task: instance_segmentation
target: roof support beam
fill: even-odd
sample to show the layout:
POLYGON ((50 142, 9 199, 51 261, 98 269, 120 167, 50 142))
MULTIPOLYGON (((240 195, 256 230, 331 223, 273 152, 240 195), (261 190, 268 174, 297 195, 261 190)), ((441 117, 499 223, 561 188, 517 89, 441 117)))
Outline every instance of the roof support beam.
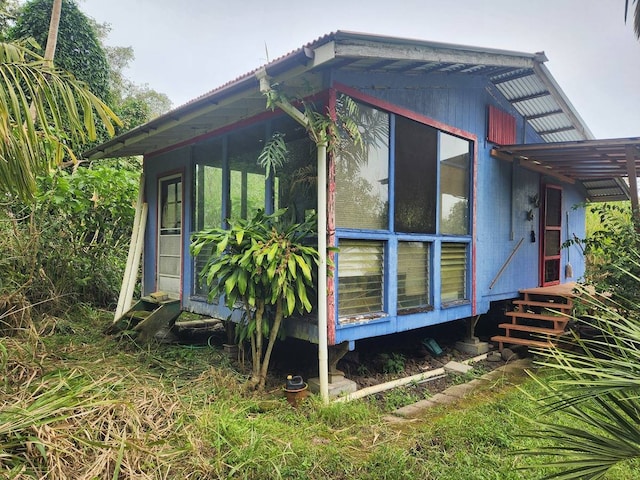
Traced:
POLYGON ((419 49, 412 45, 382 43, 363 40, 349 43, 341 42, 336 44, 336 57, 384 58, 408 61, 414 61, 456 64, 481 64, 501 67, 522 68, 531 68, 539 60, 537 57, 507 52, 500 52, 482 51, 478 49, 465 49, 439 45, 430 46, 421 44, 419 49))
POLYGON ((635 160, 635 152, 636 150, 633 146, 629 145, 625 147, 626 154, 627 172, 631 195, 632 214, 633 214, 634 223, 636 230, 640 229, 640 210, 638 196, 637 176, 635 160))
POLYGON ((566 126, 564 127, 560 127, 555 129, 538 131, 539 136, 540 135, 547 135, 557 133, 559 133, 575 129, 575 127, 571 126, 566 126))
POLYGON ((550 96, 551 94, 549 91, 545 90, 545 91, 525 96, 515 98, 511 99, 507 99, 513 104, 514 103, 518 103, 543 97, 550 96))
POLYGON ((518 162, 520 166, 529 170, 548 176, 555 178, 566 183, 574 184, 576 180, 565 175, 558 173, 552 169, 542 165, 543 164, 536 164, 531 160, 508 154, 495 149, 491 149, 491 156, 498 159, 514 162, 518 162))
POLYGON ((559 109, 558 110, 554 110, 546 112, 530 115, 529 115, 524 118, 528 121, 546 117, 563 113, 563 111, 559 109))

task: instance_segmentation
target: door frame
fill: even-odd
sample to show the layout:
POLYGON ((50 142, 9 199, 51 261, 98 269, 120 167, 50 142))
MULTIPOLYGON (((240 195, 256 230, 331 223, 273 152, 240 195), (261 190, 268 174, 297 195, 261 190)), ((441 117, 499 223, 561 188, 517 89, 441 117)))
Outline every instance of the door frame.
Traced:
POLYGON ((541 191, 540 225, 539 234, 540 239, 539 246, 539 280, 541 286, 546 286, 557 285, 561 283, 561 261, 562 239, 563 220, 562 209, 562 187, 554 184, 542 184, 541 191), (557 201, 557 212, 549 212, 550 204, 548 200, 548 194, 553 191, 558 193, 559 197, 557 201), (547 247, 550 237, 552 237, 553 242, 557 244, 557 253, 547 254, 547 247), (549 278, 547 267, 549 266, 553 267, 554 278, 549 278))
POLYGON ((185 223, 184 220, 184 201, 185 197, 184 182, 184 176, 182 172, 177 173, 173 173, 158 177, 157 184, 157 224, 156 241, 155 276, 156 290, 161 290, 166 292, 171 297, 182 298, 183 262, 183 239, 185 223), (168 274, 160 274, 160 260, 162 255, 161 248, 161 237, 164 230, 179 230, 179 232, 170 234, 178 237, 179 247, 176 253, 165 254, 165 256, 172 256, 178 259, 178 271, 177 276, 173 276, 177 281, 177 290, 169 291, 161 285, 160 277, 173 278, 168 274), (163 204, 163 184, 180 184, 177 201, 179 201, 178 212, 179 216, 178 223, 172 228, 163 228, 163 220, 162 216, 163 204))

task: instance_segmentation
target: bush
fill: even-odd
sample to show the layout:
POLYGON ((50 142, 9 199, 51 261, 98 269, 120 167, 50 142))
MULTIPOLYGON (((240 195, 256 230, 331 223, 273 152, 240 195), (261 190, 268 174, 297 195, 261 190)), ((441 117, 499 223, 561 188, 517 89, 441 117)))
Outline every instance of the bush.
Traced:
POLYGON ((29 205, 9 201, 2 206, 0 228, 0 248, 4 254, 0 264, 0 313, 12 311, 11 299, 25 300, 31 304, 41 304, 47 312, 55 314, 64 311, 75 302, 89 303, 98 307, 111 307, 116 302, 126 261, 134 214, 134 204, 138 189, 139 167, 137 163, 120 160, 102 163, 86 168, 79 168, 73 173, 61 171, 39 180, 39 189, 35 202, 29 205))

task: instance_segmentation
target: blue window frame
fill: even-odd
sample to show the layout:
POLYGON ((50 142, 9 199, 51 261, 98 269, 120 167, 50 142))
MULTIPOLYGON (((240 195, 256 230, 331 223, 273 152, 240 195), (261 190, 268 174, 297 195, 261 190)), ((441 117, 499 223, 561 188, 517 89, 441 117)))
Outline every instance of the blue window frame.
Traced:
POLYGON ((470 293, 471 198, 472 142, 412 119, 359 103, 364 147, 360 154, 354 152, 352 145, 336 152, 336 228, 337 243, 340 248, 337 258, 338 323, 344 325, 359 321, 388 316, 400 316, 469 303, 470 293))

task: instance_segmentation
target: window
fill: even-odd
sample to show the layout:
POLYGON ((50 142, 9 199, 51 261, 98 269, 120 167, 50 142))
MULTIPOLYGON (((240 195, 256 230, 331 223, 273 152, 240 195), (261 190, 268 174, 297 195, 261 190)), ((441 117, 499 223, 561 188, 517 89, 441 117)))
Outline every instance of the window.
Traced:
POLYGON ((384 254, 384 243, 379 241, 341 240, 338 258, 339 265, 338 269, 339 315, 345 317, 383 311, 383 276, 384 254))
POLYGON ((336 163, 336 225, 339 227, 361 229, 388 229, 388 217, 389 135, 389 115, 385 113, 367 106, 360 105, 361 132, 365 146, 361 149, 350 144, 341 147, 336 163))
POLYGON ((397 310, 406 312, 426 309, 430 304, 430 277, 429 273, 430 257, 430 244, 423 242, 398 242, 398 277, 397 310))
POLYGON ((336 222, 338 238, 348 235, 348 240, 341 239, 338 270, 338 311, 341 322, 348 322, 350 318, 368 316, 384 311, 385 299, 395 302, 394 308, 399 315, 431 310, 436 297, 444 307, 468 303, 468 253, 471 240, 471 153, 473 149, 470 141, 409 118, 381 111, 359 103, 364 148, 359 150, 344 142, 336 156, 336 222), (391 239, 398 246, 388 251, 395 256, 388 261, 398 269, 394 283, 384 271, 383 246, 391 239), (433 282, 433 261, 440 261, 440 282, 433 282), (434 247, 439 247, 440 258, 433 258, 434 247), (434 291, 434 284, 439 284, 439 291, 434 291))
POLYGON ((229 205, 227 205, 227 218, 236 219, 241 218, 245 219, 253 217, 258 209, 265 209, 265 202, 266 186, 264 169, 257 163, 257 159, 263 147, 265 138, 265 125, 258 125, 230 135, 228 141, 228 154, 230 174, 230 192, 229 205))
MULTIPOLYGON (((222 212, 222 196, 223 186, 222 163, 222 143, 219 139, 197 149, 194 153, 195 167, 194 184, 194 211, 193 230, 197 231, 221 226, 223 221, 222 212)), ((199 274, 206 262, 211 252, 211 247, 202 250, 194 260, 194 271, 193 294, 200 296, 207 296, 208 288, 200 281, 199 274)))
POLYGON ((467 299, 467 244, 461 243, 443 243, 441 247, 441 301, 443 305, 467 299))
POLYGON ((469 210, 470 142, 466 140, 440 132, 440 232, 444 234, 452 234, 465 235, 469 233, 469 210))
POLYGON ((421 233, 436 233, 436 205, 437 173, 437 130, 433 128, 402 117, 396 117, 395 168, 395 230, 400 232, 421 233))
MULTIPOLYGON (((273 209, 288 208, 298 223, 315 213, 317 172, 316 167, 316 149, 304 128, 286 115, 268 122, 248 127, 242 130, 214 138, 198 144, 192 148, 193 174, 193 231, 227 226, 226 219, 252 218, 260 208, 270 213, 273 209), (276 169, 275 174, 267 178, 263 167, 258 164, 257 160, 268 137, 268 132, 281 133, 287 146, 287 158, 284 165, 276 169)), ((174 192, 170 186, 163 186, 166 206, 162 219, 167 224, 179 222, 181 210, 181 192, 174 192)), ((208 294, 208 288, 200 282, 199 275, 211 251, 203 250, 193 261, 192 292, 197 301, 208 294)))
POLYGON ((287 160, 284 166, 276 169, 274 181, 274 205, 276 209, 288 208, 290 214, 295 214, 296 222, 302 222, 310 215, 314 214, 317 206, 317 154, 315 145, 310 139, 305 129, 292 119, 288 117, 282 117, 273 121, 271 129, 274 133, 282 134, 287 148, 287 160))

